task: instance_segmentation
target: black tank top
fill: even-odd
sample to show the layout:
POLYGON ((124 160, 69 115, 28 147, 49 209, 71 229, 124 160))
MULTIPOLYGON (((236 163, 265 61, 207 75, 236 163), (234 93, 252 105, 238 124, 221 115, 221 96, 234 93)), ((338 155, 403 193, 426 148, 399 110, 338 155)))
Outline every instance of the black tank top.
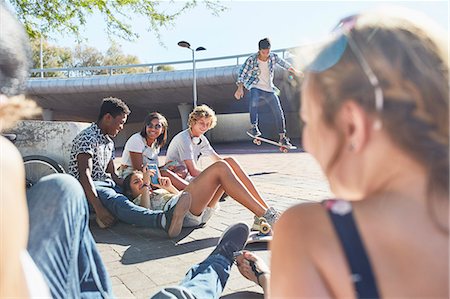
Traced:
POLYGON ((347 261, 351 271, 351 278, 353 282, 357 298, 380 298, 377 287, 375 278, 372 269, 369 257, 368 257, 362 240, 352 213, 352 207, 349 202, 341 200, 328 200, 323 202, 323 203, 327 210, 346 256, 347 261))

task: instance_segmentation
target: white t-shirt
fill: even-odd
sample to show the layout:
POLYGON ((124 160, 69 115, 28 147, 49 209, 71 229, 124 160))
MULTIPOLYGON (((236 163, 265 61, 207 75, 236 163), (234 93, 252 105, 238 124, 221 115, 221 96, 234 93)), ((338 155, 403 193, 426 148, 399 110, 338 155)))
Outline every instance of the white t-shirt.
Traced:
POLYGON ((261 90, 269 92, 273 92, 273 83, 271 79, 269 70, 268 61, 262 61, 258 59, 258 62, 260 73, 258 77, 259 79, 258 83, 254 84, 251 88, 257 88, 261 90))
POLYGON ((51 294, 42 274, 39 270, 27 251, 25 250, 20 253, 20 259, 25 276, 25 279, 28 287, 28 291, 30 298, 52 298, 51 294))
POLYGON ((195 162, 197 162, 200 156, 210 156, 216 153, 211 146, 207 138, 203 135, 200 136, 200 141, 198 144, 194 144, 192 140, 188 129, 187 129, 177 134, 171 141, 168 147, 166 155, 166 163, 169 161, 175 161, 184 166, 184 160, 192 160, 195 162))
POLYGON ((140 132, 139 132, 132 135, 127 141, 124 148, 122 155, 122 164, 132 167, 131 157, 130 156, 130 152, 142 153, 143 159, 143 165, 150 164, 155 164, 159 166, 158 160, 158 156, 160 152, 160 148, 156 146, 156 141, 152 146, 148 146, 145 138, 140 135, 140 132))

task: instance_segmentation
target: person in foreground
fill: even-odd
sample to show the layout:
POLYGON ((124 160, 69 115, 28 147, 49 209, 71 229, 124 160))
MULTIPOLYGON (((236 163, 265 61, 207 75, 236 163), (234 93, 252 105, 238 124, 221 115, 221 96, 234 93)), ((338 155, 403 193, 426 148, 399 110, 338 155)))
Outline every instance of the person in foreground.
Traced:
MULTIPOLYGON (((220 187, 227 192, 231 197, 254 213, 256 218, 263 217, 269 225, 273 225, 279 217, 279 214, 274 207, 269 207, 257 190, 250 178, 246 176, 241 180, 236 174, 229 164, 223 161, 217 161, 204 170, 181 192, 173 186, 170 179, 165 177, 160 176, 158 180, 159 184, 151 184, 151 177, 156 174, 144 166, 144 171, 134 171, 124 179, 123 190, 124 194, 137 205, 154 210, 166 210, 173 200, 177 201, 180 196, 189 194, 191 198, 191 204, 183 222, 183 227, 194 227, 207 222, 219 207, 218 197, 215 197, 216 192, 220 187), (152 187, 158 188, 152 191, 152 187)), ((253 229, 260 229, 255 223, 253 229)))
MULTIPOLYGON (((25 173, 22 159, 17 149, 0 135, 0 146, 1 150, 0 165, 0 298, 112 298, 112 287, 88 226, 88 211, 86 199, 79 183, 72 177, 66 174, 57 174, 47 176, 25 192, 25 173)), ((13 125, 15 120, 35 114, 38 110, 34 102, 25 100, 24 89, 29 72, 31 53, 27 36, 21 25, 4 6, 0 3, 0 20, 2 31, 0 35, 0 130, 2 131, 13 125)))
POLYGON ((303 143, 306 150, 315 157, 326 175, 337 200, 328 200, 320 204, 303 204, 288 209, 276 224, 276 230, 271 247, 271 278, 268 298, 328 298, 449 298, 449 91, 447 35, 430 20, 419 14, 390 7, 383 10, 349 17, 342 20, 333 33, 332 38, 309 66, 302 89, 301 117, 304 122, 303 143))
POLYGON ((449 123, 448 119, 449 99, 447 42, 441 39, 447 35, 421 14, 390 7, 387 9, 345 18, 337 26, 330 41, 326 43, 308 68, 302 91, 301 117, 304 122, 303 141, 306 150, 314 156, 327 176, 332 190, 339 200, 327 200, 322 203, 297 205, 288 209, 276 224, 276 233, 271 244, 271 272, 261 258, 248 251, 237 257, 238 268, 242 275, 263 287, 265 298, 449 298, 449 123))
POLYGON ((123 180, 116 175, 114 167, 114 143, 111 138, 116 136, 122 130, 130 111, 128 107, 122 100, 110 97, 103 100, 97 122, 82 131, 74 138, 69 161, 69 173, 80 181, 89 202, 95 211, 97 222, 101 228, 112 226, 116 217, 124 222, 145 227, 164 229, 171 238, 177 236, 181 231, 183 220, 190 206, 190 196, 181 196, 171 203, 170 207, 165 211, 155 211, 137 206, 121 193, 121 187, 123 180))

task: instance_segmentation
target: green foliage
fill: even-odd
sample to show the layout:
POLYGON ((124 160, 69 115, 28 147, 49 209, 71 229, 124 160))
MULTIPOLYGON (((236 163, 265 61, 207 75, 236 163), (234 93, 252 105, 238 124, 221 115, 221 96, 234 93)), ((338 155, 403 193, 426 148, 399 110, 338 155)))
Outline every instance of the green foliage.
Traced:
POLYGON ((156 68, 156 70, 157 72, 162 71, 173 71, 176 69, 173 66, 169 65, 158 65, 156 68))
MULTIPOLYGON (((89 46, 80 44, 73 49, 51 45, 44 39, 42 44, 43 62, 43 68, 68 68, 87 67, 110 66, 118 66, 134 64, 141 64, 137 56, 124 54, 119 44, 113 42, 107 51, 103 54, 99 50, 89 46)), ((32 50, 33 68, 40 69, 40 38, 31 41, 32 50)), ((69 76, 94 75, 104 75, 109 74, 108 70, 72 70, 69 76)), ((114 74, 123 74, 149 72, 149 68, 139 67, 132 68, 118 68, 114 69, 114 74)), ((67 77, 67 72, 45 72, 45 77, 67 77)), ((31 77, 39 77, 41 73, 32 73, 31 77)))
POLYGON ((108 35, 111 37, 115 36, 127 40, 135 40, 138 36, 130 25, 129 20, 137 16, 142 16, 146 18, 147 30, 155 34, 160 40, 160 34, 159 29, 164 26, 173 25, 173 21, 181 14, 195 7, 200 3, 204 4, 212 13, 216 15, 226 9, 216 0, 207 0, 203 1, 191 0, 185 2, 177 1, 145 0, 24 0, 6 0, 15 10, 20 20, 23 22, 28 33, 31 38, 37 38, 42 34, 46 39, 54 32, 64 33, 81 39, 82 30, 86 23, 88 17, 94 14, 100 14, 104 19, 108 35))

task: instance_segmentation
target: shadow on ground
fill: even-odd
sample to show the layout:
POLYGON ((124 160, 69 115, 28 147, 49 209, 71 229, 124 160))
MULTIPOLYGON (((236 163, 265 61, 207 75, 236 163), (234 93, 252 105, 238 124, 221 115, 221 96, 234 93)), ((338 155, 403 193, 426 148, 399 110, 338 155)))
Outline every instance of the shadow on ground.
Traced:
POLYGON ((122 223, 116 223, 113 227, 106 229, 101 229, 95 224, 95 221, 91 221, 91 230, 95 237, 96 243, 109 244, 119 246, 113 246, 114 250, 121 256, 120 262, 124 265, 130 265, 179 255, 207 248, 216 246, 219 237, 209 238, 204 238, 200 240, 194 240, 186 242, 179 242, 188 237, 196 228, 184 228, 178 237, 171 239, 167 237, 166 233, 158 229, 152 229, 134 226, 122 223), (125 250, 123 247, 127 247, 125 250))

